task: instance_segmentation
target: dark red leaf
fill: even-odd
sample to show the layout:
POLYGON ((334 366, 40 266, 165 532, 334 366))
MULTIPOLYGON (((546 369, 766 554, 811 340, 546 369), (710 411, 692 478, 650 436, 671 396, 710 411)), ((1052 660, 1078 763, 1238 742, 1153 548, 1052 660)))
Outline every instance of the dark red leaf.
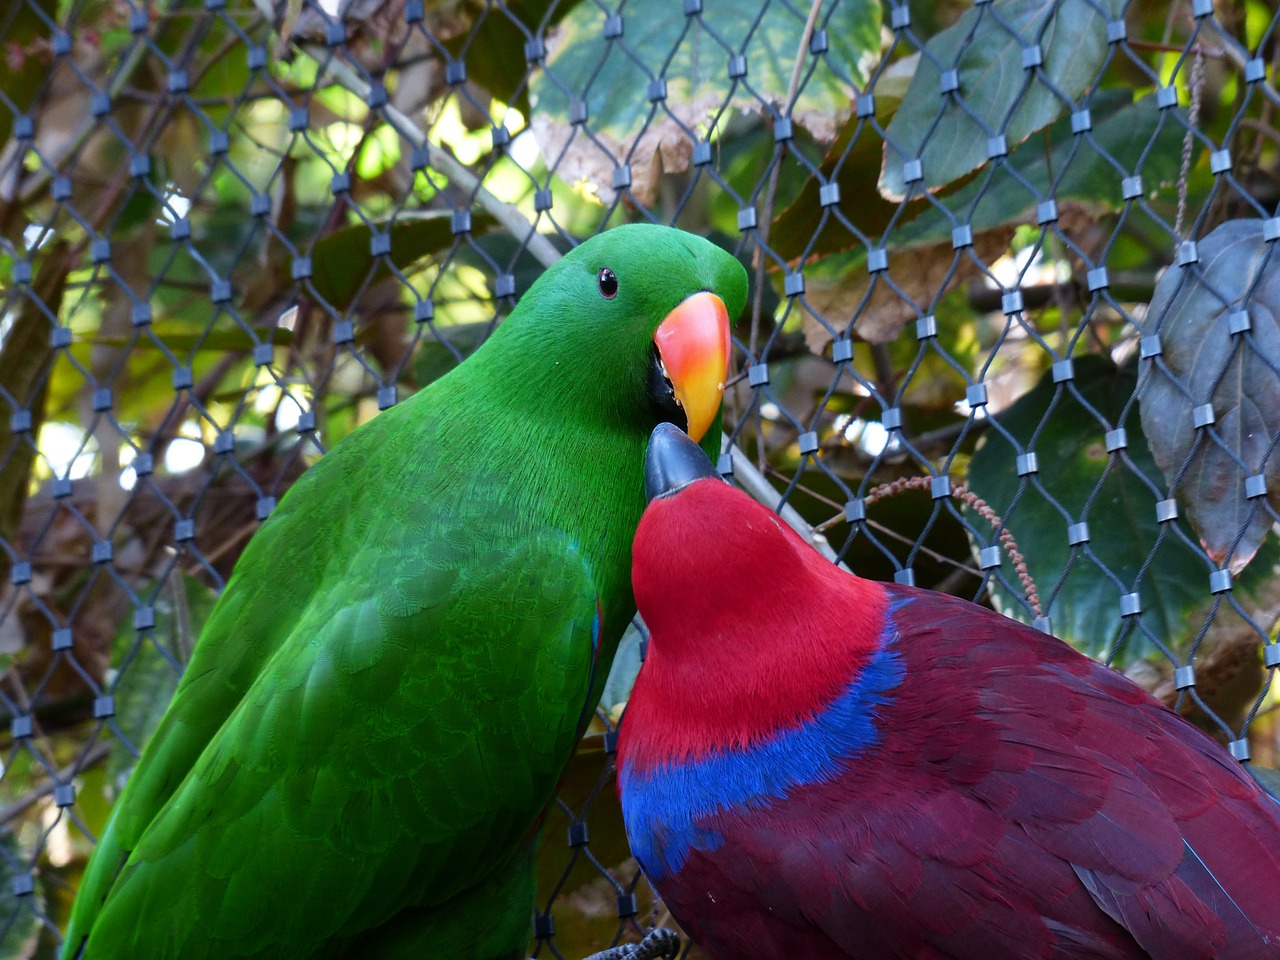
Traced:
POLYGON ((1139 390, 1142 423, 1157 463, 1212 559, 1238 573, 1253 557, 1272 525, 1272 515, 1263 502, 1280 509, 1280 455, 1271 454, 1280 431, 1280 263, 1259 219, 1226 222, 1196 244, 1197 261, 1173 266, 1159 280, 1147 316, 1145 336, 1159 335, 1162 351, 1145 365, 1139 390), (1250 477, 1265 477, 1266 496, 1248 497, 1260 483, 1250 477))

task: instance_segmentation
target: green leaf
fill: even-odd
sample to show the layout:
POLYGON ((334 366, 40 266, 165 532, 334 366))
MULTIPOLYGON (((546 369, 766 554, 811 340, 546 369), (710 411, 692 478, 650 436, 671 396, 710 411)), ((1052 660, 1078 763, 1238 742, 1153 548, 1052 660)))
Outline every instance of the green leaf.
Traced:
MULTIPOLYGON (((316 292, 339 311, 347 310, 363 290, 389 273, 385 257, 375 257, 371 249, 373 231, 368 225, 361 223, 333 231, 316 242, 311 254, 313 275, 310 283, 316 292)), ((451 246, 455 240, 449 211, 433 211, 417 215, 402 214, 389 223, 377 225, 379 233, 389 233, 391 239, 389 260, 402 271, 419 260, 437 253, 451 246)), ((481 232, 494 224, 491 214, 472 211, 472 231, 481 232)))
POLYGON ((1248 498, 1247 477, 1264 476, 1267 503, 1280 510, 1280 458, 1272 450, 1280 429, 1280 266, 1261 219, 1227 221, 1197 243, 1199 263, 1173 266, 1159 279, 1149 308, 1144 333, 1160 335, 1161 357, 1146 368, 1140 395, 1141 419, 1162 474, 1185 508, 1206 552, 1218 563, 1238 572, 1248 564, 1272 527, 1272 517, 1260 500, 1248 498), (1208 405, 1214 419, 1210 429, 1197 429, 1194 410, 1208 405), (1231 324, 1247 322, 1248 334, 1232 334, 1231 324))
MULTIPOLYGON (((1126 416, 1127 448, 1125 458, 1112 459, 1103 446, 1107 428, 1085 404, 1090 405, 1114 425, 1120 424, 1137 379, 1132 368, 1117 368, 1099 355, 1075 359, 1074 389, 1085 400, 1083 404, 1065 384, 1055 384, 1048 372, 1038 385, 998 416, 999 428, 989 430, 972 458, 967 481, 971 489, 1005 519, 1053 621, 1054 633, 1093 657, 1106 657, 1121 634, 1120 595, 1130 592, 1145 566, 1138 588, 1144 626, 1172 647, 1178 647, 1189 631, 1186 614, 1206 599, 1209 568, 1204 556, 1157 522, 1155 508, 1160 477, 1136 417, 1126 416), (1005 436, 1006 431, 1025 450, 1035 451, 1040 468, 1036 484, 1016 475, 1015 461, 1018 451, 1005 436), (1068 545, 1067 524, 1086 520, 1090 536, 1087 551, 1068 545), (1098 564, 1104 564, 1120 582, 1119 586, 1098 564), (1071 517, 1065 518, 1054 501, 1071 517)), ((1024 600, 993 581, 992 598, 1000 612, 1028 621, 1024 600)), ((1131 630, 1116 660, 1123 665, 1155 651, 1142 630, 1131 630)), ((966 510, 976 530, 989 530, 985 521, 966 510)), ((1005 577, 1016 586, 1018 580, 1008 571, 1005 577)))
MULTIPOLYGON (((888 126, 879 191, 889 199, 902 199, 907 193, 902 164, 916 158, 922 159, 924 186, 934 190, 987 163, 988 138, 1002 133, 1011 148, 1059 117, 1066 108, 1063 97, 1074 101, 1093 86, 1107 53, 1106 18, 1090 0, 999 0, 967 10, 954 25, 929 39, 901 106, 888 126), (954 95, 941 93, 943 72, 956 70, 959 86, 954 95), (1036 70, 1025 69, 1023 58, 1038 49, 1043 62, 1036 70)), ((1105 0, 1100 5, 1112 17, 1118 16, 1124 5, 1117 0, 1105 0)))
POLYGON ((868 237, 878 237, 890 223, 900 206, 886 200, 869 187, 880 171, 882 142, 865 120, 855 117, 846 122, 837 139, 828 150, 821 164, 822 181, 815 177, 808 180, 795 200, 776 217, 769 235, 770 243, 783 259, 792 260, 809 248, 816 255, 844 251, 858 242, 857 237, 835 217, 826 216, 820 198, 821 182, 835 182, 840 188, 842 213, 868 237))
MULTIPOLYGON (((968 223, 976 234, 1010 224, 1035 222, 1037 200, 1051 196, 1061 205, 1071 199, 1093 215, 1122 208, 1121 179, 1116 167, 1141 176, 1150 187, 1177 180, 1183 131, 1149 96, 1133 104, 1130 90, 1109 89, 1095 92, 1088 102, 1093 127, 1088 133, 1074 134, 1068 117, 1051 124, 1042 135, 1014 147, 1004 164, 1017 178, 998 173, 993 184, 983 178, 973 179, 949 192, 942 190, 933 203, 912 207, 920 212, 914 219, 901 218, 893 239, 893 249, 951 242, 955 221, 968 223)), ((822 162, 821 176, 840 185, 842 214, 871 238, 879 236, 900 207, 865 189, 880 165, 880 144, 856 118, 850 121, 822 162)), ((778 216, 771 231, 771 242, 783 258, 799 257, 823 224, 809 251, 818 256, 845 250, 857 243, 855 236, 834 217, 823 218, 818 178, 811 178, 795 201, 778 216)))
POLYGON ((102 345, 127 347, 132 351, 160 351, 159 341, 180 358, 191 353, 211 352, 217 354, 252 352, 257 343, 269 342, 276 346, 287 346, 294 341, 293 331, 282 327, 275 327, 267 331, 260 331, 256 340, 243 326, 227 324, 210 329, 204 323, 176 318, 155 322, 149 327, 155 337, 124 337, 96 336, 74 340, 71 352, 82 362, 87 361, 91 345, 102 345))
MULTIPOLYGON (((955 252, 952 233, 957 222, 971 225, 974 254, 988 264, 1003 253, 1015 224, 1035 222, 1039 198, 1053 196, 1062 210, 1070 201, 1077 211, 1097 216, 1122 207, 1121 176, 1104 152, 1125 170, 1139 172, 1151 185, 1176 178, 1181 146, 1180 126, 1169 122, 1151 97, 1130 104, 1128 91, 1102 91, 1091 99, 1092 130, 1084 142, 1066 118, 1047 129, 1042 138, 1026 141, 1006 162, 1017 178, 998 173, 994 183, 979 177, 928 205, 917 217, 894 230, 888 270, 895 286, 878 285, 871 293, 873 300, 863 304, 871 280, 866 268, 866 247, 859 244, 849 251, 831 252, 852 237, 843 227, 825 229, 814 249, 817 258, 805 267, 809 303, 829 319, 858 313, 857 332, 872 341, 892 340, 903 324, 915 319, 917 309, 898 295, 900 290, 924 308, 943 284, 959 283, 980 273, 972 258, 955 252)), ((805 194, 783 214, 771 235, 784 254, 795 249, 786 245, 787 236, 816 226, 819 207, 815 190, 805 194), (798 205, 807 199, 813 208, 807 213, 798 205)), ((859 225, 858 212, 863 209, 870 226, 882 226, 882 212, 888 205, 877 196, 846 195, 846 211, 859 225)), ((816 319, 806 318, 806 331, 812 349, 821 350, 831 337, 816 319)))
MULTIPOLYGON (((473 7, 479 7, 480 23, 470 29, 456 29, 456 35, 444 40, 442 45, 456 58, 465 57, 467 77, 489 94, 528 114, 528 87, 524 82, 529 70, 524 46, 529 37, 517 24, 517 20, 531 30, 541 25, 545 28, 557 24, 575 5, 554 0, 507 0, 500 9, 479 0, 472 0, 473 7)), ((449 25, 456 28, 470 26, 462 21, 465 15, 454 12, 449 25)), ((433 24, 427 28, 438 39, 443 31, 433 24)))
POLYGON ((1026 141, 1008 157, 1007 164, 1035 193, 1012 177, 998 176, 993 184, 980 177, 941 199, 893 234, 894 248, 952 243, 953 218, 966 223, 978 234, 1011 224, 1034 222, 1038 199, 1052 196, 1059 206, 1072 199, 1094 214, 1122 208, 1121 179, 1116 164, 1127 171, 1138 172, 1152 185, 1177 178, 1184 130, 1160 111, 1152 95, 1131 104, 1129 91, 1105 91, 1095 94, 1088 105, 1094 127, 1088 136, 1073 134, 1067 117, 1049 127, 1042 138, 1026 141))
MULTIPOLYGON (((579 3, 562 22, 545 70, 535 75, 530 92, 535 111, 533 129, 545 156, 565 154, 555 169, 569 183, 584 177, 610 198, 614 157, 626 157, 632 168, 631 190, 642 200, 651 196, 657 173, 657 154, 666 172, 681 172, 689 165, 694 140, 727 104, 744 111, 762 112, 762 101, 783 110, 802 37, 806 8, 773 2, 762 11, 732 0, 704 0, 701 20, 692 22, 678 15, 625 16, 625 47, 605 38, 605 13, 593 3, 579 3), (572 100, 585 101, 591 137, 582 136, 570 119, 572 100), (660 68, 666 95, 659 103, 649 99, 652 76, 641 64, 660 68), (744 53, 747 67, 745 82, 729 77, 729 57, 744 53)), ((829 48, 816 63, 806 50, 802 83, 790 117, 821 141, 832 141, 852 109, 853 98, 880 53, 881 5, 873 0, 824 0, 816 22, 826 30, 829 48)))

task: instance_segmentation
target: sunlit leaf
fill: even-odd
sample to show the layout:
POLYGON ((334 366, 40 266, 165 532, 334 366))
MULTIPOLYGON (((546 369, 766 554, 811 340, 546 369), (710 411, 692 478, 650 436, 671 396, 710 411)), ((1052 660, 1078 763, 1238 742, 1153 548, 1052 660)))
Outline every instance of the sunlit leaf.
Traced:
MULTIPOLYGON (((535 110, 532 128, 545 156, 558 157, 557 175, 569 182, 585 179, 598 187, 602 196, 611 197, 615 157, 629 159, 632 191, 641 200, 651 199, 661 157, 662 170, 679 173, 691 163, 695 138, 726 102, 741 110, 760 112, 766 102, 783 112, 804 27, 804 11, 777 2, 760 11, 732 0, 703 0, 701 19, 715 26, 715 35, 678 15, 636 16, 627 8, 624 22, 626 50, 605 38, 605 16, 595 4, 581 3, 562 22, 544 73, 534 76, 531 97, 535 110), (579 127, 571 122, 571 100, 585 102, 591 137, 579 136, 579 127), (730 77, 730 57, 745 55, 746 81, 730 77), (665 81, 660 97, 651 100, 651 82, 665 81), (661 65, 661 78, 649 71, 661 65)), ((825 26, 828 48, 805 79, 789 116, 821 141, 832 141, 852 109, 853 99, 879 54, 881 5, 871 0, 825 0, 817 22, 825 26)))
POLYGON ((879 189, 887 198, 900 199, 908 192, 903 163, 920 159, 925 188, 939 188, 988 161, 988 139, 1003 134, 1010 149, 1066 112, 1069 101, 1083 95, 1094 83, 1108 51, 1104 10, 1113 18, 1126 6, 1119 0, 1096 4, 1090 0, 996 0, 967 10, 954 25, 931 37, 902 103, 888 127, 879 189), (943 92, 944 73, 955 70, 955 95, 943 92))

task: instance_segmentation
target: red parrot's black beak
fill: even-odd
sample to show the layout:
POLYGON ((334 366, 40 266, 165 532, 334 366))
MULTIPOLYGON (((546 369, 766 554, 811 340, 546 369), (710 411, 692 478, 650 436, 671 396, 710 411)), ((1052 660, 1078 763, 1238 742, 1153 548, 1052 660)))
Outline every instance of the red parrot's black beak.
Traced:
POLYGON ((653 430, 647 449, 644 472, 646 491, 649 501, 671 495, 697 480, 709 477, 719 477, 718 473, 705 453, 687 434, 673 424, 663 422, 653 430))

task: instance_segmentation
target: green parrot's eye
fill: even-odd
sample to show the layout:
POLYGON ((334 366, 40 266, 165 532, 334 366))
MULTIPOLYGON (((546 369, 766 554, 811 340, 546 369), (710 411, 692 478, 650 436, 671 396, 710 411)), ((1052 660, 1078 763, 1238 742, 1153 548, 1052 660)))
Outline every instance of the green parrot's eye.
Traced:
POLYGON ((599 289, 603 297, 607 299, 612 299, 616 297, 618 290, 618 279, 612 270, 608 268, 603 268, 599 271, 598 278, 599 289))

